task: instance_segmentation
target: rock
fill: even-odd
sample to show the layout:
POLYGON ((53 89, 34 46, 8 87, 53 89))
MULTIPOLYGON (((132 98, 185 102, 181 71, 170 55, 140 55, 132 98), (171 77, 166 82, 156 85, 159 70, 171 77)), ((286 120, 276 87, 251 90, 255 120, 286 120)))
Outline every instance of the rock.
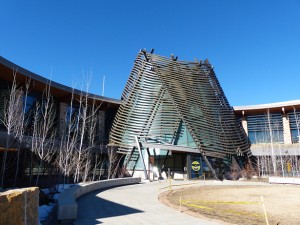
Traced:
POLYGON ((14 189, 0 193, 0 224, 11 225, 38 225, 39 221, 38 220, 39 193, 39 189, 36 187, 32 187, 30 188, 14 189))

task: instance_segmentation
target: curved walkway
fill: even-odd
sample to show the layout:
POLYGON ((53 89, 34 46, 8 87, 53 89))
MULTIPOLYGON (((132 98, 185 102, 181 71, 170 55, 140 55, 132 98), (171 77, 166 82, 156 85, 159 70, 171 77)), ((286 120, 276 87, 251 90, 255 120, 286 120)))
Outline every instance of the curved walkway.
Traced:
POLYGON ((180 225, 185 224, 216 225, 219 223, 204 220, 204 219, 193 217, 179 212, 160 203, 158 199, 158 188, 167 185, 167 182, 162 183, 153 182, 147 183, 118 187, 102 191, 98 191, 85 195, 77 200, 78 204, 78 215, 77 220, 73 222, 76 225, 86 225, 103 224, 120 225, 134 224, 138 225, 143 224, 145 225, 156 224, 180 225))

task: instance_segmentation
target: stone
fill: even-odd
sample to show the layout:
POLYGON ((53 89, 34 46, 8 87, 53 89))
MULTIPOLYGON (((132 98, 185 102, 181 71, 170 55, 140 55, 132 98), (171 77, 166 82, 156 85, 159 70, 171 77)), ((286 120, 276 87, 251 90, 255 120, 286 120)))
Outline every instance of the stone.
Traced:
POLYGON ((39 189, 36 187, 32 187, 30 188, 26 188, 9 190, 4 192, 0 193, 0 224, 11 225, 38 225, 39 221, 38 220, 39 194, 39 189))

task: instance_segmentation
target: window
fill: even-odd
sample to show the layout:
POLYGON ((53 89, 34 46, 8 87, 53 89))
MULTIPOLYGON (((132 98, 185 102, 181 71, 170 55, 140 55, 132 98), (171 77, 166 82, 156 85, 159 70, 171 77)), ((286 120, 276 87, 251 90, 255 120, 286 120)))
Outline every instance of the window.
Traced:
POLYGON ((295 112, 288 113, 288 115, 290 127, 292 139, 292 143, 299 143, 300 141, 300 111, 293 111, 295 112))
POLYGON ((282 115, 279 113, 270 113, 270 115, 268 119, 268 114, 264 114, 251 116, 247 116, 248 131, 248 135, 250 140, 252 144, 261 143, 268 143, 273 142, 282 143, 283 141, 283 128, 282 115))
POLYGON ((23 105, 25 112, 25 114, 29 113, 34 107, 36 101, 36 97, 28 95, 29 96, 23 96, 23 105))
POLYGON ((68 128, 69 125, 71 130, 71 132, 73 132, 78 128, 80 117, 80 112, 78 107, 74 106, 68 106, 66 111, 66 115, 65 120, 68 128))

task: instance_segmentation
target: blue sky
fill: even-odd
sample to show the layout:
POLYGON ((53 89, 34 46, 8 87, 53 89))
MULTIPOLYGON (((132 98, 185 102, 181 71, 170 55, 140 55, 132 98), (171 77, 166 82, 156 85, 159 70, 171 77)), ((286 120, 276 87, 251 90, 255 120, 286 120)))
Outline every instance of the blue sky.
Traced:
POLYGON ((140 49, 145 48, 149 50, 154 47, 156 54, 168 56, 173 53, 182 60, 209 59, 214 66, 218 78, 231 105, 248 105, 300 99, 300 1, 270 1, 244 1, 238 0, 216 1, 185 1, 133 0, 129 1, 119 0, 102 1, 94 0, 85 1, 67 0, 62 1, 56 0, 29 0, 23 1, 9 0, 0 2, 0 55, 5 58, 31 71, 60 83, 71 86, 76 82, 76 88, 80 88, 83 76, 92 76, 90 91, 97 94, 101 94, 103 76, 105 76, 105 96, 119 99, 131 70, 136 56, 140 49))

